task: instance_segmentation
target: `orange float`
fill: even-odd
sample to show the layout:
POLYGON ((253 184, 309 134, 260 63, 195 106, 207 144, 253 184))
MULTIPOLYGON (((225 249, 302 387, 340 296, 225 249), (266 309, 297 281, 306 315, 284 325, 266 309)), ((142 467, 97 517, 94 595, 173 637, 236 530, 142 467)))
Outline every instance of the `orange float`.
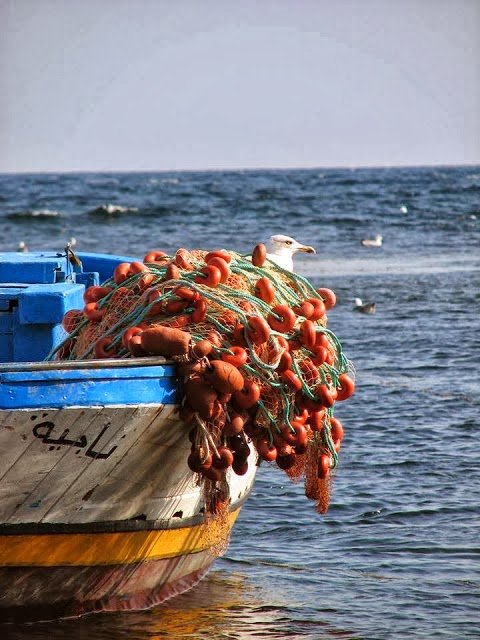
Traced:
POLYGON ((343 439, 344 431, 342 423, 336 417, 331 417, 330 422, 331 436, 333 441, 340 441, 343 439))
POLYGON ((274 301, 275 297, 275 289, 270 279, 266 277, 261 277, 255 284, 254 290, 255 296, 268 304, 270 304, 274 301))
POLYGON ((125 331, 122 336, 122 343, 124 347, 128 349, 129 347, 129 342, 132 337, 136 335, 138 335, 142 333, 143 329, 137 326, 132 326, 125 330, 125 331))
POLYGON ((326 310, 331 309, 336 303, 336 297, 335 293, 331 290, 327 288, 319 288, 315 291, 322 297, 326 310))
POLYGON ((105 314, 105 308, 99 308, 98 303, 96 302, 90 302, 85 305, 83 310, 83 314, 85 317, 87 319, 94 322, 100 322, 103 318, 105 314))
POLYGON ((306 301, 314 307, 314 313, 308 318, 313 321, 318 320, 325 315, 326 309, 324 302, 319 298, 310 298, 306 301))
POLYGON ((237 367, 239 367, 246 363, 248 359, 248 353, 243 347, 234 345, 229 347, 227 351, 222 352, 221 356, 222 360, 231 364, 237 367))
POLYGON ((255 441, 255 447, 257 452, 261 459, 268 462, 275 461, 277 457, 278 453, 277 449, 274 444, 270 444, 267 438, 261 438, 255 441))
POLYGON ((208 308, 207 307, 207 303, 204 297, 200 297, 193 302, 194 309, 191 315, 192 322, 196 324, 204 321, 206 317, 208 308))
POLYGON ((191 334, 180 329, 159 325, 155 325, 140 333, 141 345, 145 351, 154 355, 160 355, 166 357, 184 355, 188 354, 191 341, 191 334))
POLYGON ((174 257, 174 264, 181 269, 193 272, 194 268, 191 261, 192 259, 190 252, 183 248, 179 248, 174 257))
POLYGON ((214 266, 220 270, 221 274, 220 282, 225 283, 228 279, 230 275, 230 268, 227 262, 223 258, 218 256, 214 256, 208 260, 206 260, 207 266, 214 266))
POLYGON ((252 264, 257 267, 261 267, 264 265, 267 255, 267 249, 265 245, 259 242, 254 248, 252 255, 252 264))
POLYGON ((81 310, 73 309, 66 312, 62 320, 62 326, 69 334, 76 330, 79 325, 85 320, 85 317, 81 310))
POLYGON ((83 299, 85 303, 93 302, 97 302, 106 296, 112 291, 112 287, 107 286, 103 286, 93 285, 95 286, 88 287, 85 291, 83 295, 83 299))
POLYGON ((172 263, 167 266, 165 273, 165 279, 168 280, 179 280, 181 275, 179 267, 176 264, 172 263))
POLYGON ((347 399, 353 395, 355 387, 355 383, 353 379, 346 373, 341 373, 338 378, 337 395, 337 400, 342 401, 347 399))
POLYGON ((318 461, 317 474, 318 478, 325 479, 329 476, 331 464, 331 459, 329 455, 325 454, 321 454, 318 461))
POLYGON ((297 391, 302 390, 303 384, 299 376, 289 369, 288 370, 283 371, 280 375, 281 380, 294 390, 297 391))
POLYGON ((94 348, 94 354, 96 358, 102 359, 115 357, 117 354, 116 348, 111 348, 113 344, 113 338, 109 337, 103 337, 96 341, 94 348))
POLYGON ((247 333, 250 339, 254 344, 259 345, 266 343, 270 335, 271 330, 269 325, 265 319, 260 316, 255 316, 247 316, 248 325, 247 326, 247 333))
POLYGON ((206 254, 204 259, 207 264, 211 259, 216 258, 220 258, 226 262, 228 264, 232 261, 232 256, 228 253, 225 251, 218 250, 214 251, 211 251, 206 254))
POLYGON ((253 381, 245 378, 243 389, 233 394, 233 398, 239 407, 246 409, 253 407, 259 400, 261 395, 261 391, 259 385, 253 381))
POLYGON ((130 263, 123 262, 119 264, 115 269, 113 275, 114 282, 118 285, 121 284, 127 280, 129 276, 130 267, 130 263))
POLYGON ((287 333, 294 327, 296 320, 296 316, 293 310, 285 304, 277 304, 267 316, 267 321, 271 328, 280 333, 287 333))
POLYGON ((198 284, 202 284, 211 288, 214 288, 221 282, 222 274, 219 268, 214 265, 209 264, 199 269, 197 274, 193 280, 198 284))
POLYGON ((244 379, 237 367, 223 360, 211 360, 205 369, 203 374, 205 379, 217 392, 228 393, 234 393, 242 390, 244 386, 244 379))
POLYGON ((169 257, 165 252, 159 251, 152 251, 145 255, 143 262, 146 263, 157 264, 162 265, 168 263, 169 257))
POLYGON ((314 323, 310 320, 306 319, 300 324, 299 337, 300 341, 306 348, 311 350, 314 346, 316 342, 316 331, 314 323))

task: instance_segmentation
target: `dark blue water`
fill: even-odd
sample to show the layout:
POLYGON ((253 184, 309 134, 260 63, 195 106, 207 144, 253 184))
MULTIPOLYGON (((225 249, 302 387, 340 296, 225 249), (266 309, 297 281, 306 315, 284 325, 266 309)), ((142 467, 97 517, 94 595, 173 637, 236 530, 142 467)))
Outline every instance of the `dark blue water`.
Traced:
POLYGON ((338 305, 329 312, 329 327, 336 333, 357 371, 356 395, 335 410, 346 431, 328 514, 319 516, 298 485, 272 466, 261 466, 252 495, 235 526, 228 551, 197 588, 148 612, 88 616, 82 619, 0 629, 5 637, 26 638, 177 639, 331 639, 480 638, 480 385, 478 366, 480 347, 480 167, 440 168, 180 173, 0 176, 0 250, 14 250, 22 239, 30 249, 62 249, 73 236, 79 251, 117 252, 140 257, 154 248, 173 253, 178 247, 246 251, 275 232, 284 232, 316 247, 318 254, 296 260, 297 271, 319 286, 331 287, 337 293, 338 305), (369 316, 353 312, 354 297, 376 301, 377 314, 369 316), (360 240, 380 233, 384 239, 382 247, 362 247, 360 240), (107 214, 106 204, 121 206, 122 210, 107 214))

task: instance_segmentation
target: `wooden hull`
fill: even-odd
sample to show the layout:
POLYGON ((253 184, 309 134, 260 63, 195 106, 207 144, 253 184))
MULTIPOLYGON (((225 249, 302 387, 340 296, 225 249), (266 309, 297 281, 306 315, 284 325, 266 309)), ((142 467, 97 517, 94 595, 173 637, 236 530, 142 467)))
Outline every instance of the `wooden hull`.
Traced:
POLYGON ((251 452, 248 473, 239 477, 229 468, 224 481, 228 505, 209 516, 207 505, 216 486, 193 473, 186 464, 190 450, 189 427, 180 420, 171 390, 174 386, 173 369, 146 361, 143 366, 118 361, 97 363, 94 387, 89 388, 93 373, 84 366, 52 364, 49 371, 29 369, 0 374, 0 383, 4 396, 0 417, 0 620, 19 620, 69 616, 100 610, 145 609, 191 587, 205 575, 215 558, 225 550, 233 523, 252 486, 256 468, 256 457, 251 452), (62 407, 41 406, 42 398, 61 397, 62 407), (14 409, 12 397, 29 406, 14 409), (122 385, 122 373, 129 369, 128 384, 122 385), (165 402, 151 402, 155 395, 165 402), (101 394, 101 398, 92 399, 92 393, 101 394), (150 380, 156 384, 149 390, 150 380))

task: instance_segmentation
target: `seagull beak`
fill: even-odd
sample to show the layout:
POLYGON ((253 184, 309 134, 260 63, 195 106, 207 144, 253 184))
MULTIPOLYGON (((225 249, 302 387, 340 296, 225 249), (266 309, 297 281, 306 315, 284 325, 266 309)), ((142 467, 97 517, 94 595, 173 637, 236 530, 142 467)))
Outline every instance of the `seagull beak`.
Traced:
POLYGON ((316 251, 314 247, 305 245, 300 245, 297 249, 297 251, 302 252, 314 254, 316 253, 316 251))

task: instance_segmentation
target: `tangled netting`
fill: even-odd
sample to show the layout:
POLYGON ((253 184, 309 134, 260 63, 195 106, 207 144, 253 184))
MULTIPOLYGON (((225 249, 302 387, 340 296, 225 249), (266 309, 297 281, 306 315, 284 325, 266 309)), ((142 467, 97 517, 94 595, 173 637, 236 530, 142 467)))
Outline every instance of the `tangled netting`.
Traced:
POLYGON ((50 355, 48 359, 73 360, 161 356, 176 361, 183 395, 179 416, 190 425, 191 452, 187 464, 202 478, 210 480, 213 513, 221 507, 226 485, 226 471, 230 468, 238 475, 247 473, 251 442, 261 460, 273 462, 296 481, 304 477, 306 497, 316 501, 318 512, 327 512, 331 480, 337 463, 343 432, 342 423, 333 416, 335 401, 346 400, 354 391, 354 372, 336 336, 327 327, 326 311, 335 304, 335 295, 330 289, 315 289, 305 278, 285 270, 266 258, 266 247, 259 243, 249 258, 232 251, 189 251, 180 248, 172 257, 160 251, 149 253, 142 262, 120 263, 110 278, 101 285, 86 289, 84 310, 69 310, 62 321, 68 336, 50 355))

